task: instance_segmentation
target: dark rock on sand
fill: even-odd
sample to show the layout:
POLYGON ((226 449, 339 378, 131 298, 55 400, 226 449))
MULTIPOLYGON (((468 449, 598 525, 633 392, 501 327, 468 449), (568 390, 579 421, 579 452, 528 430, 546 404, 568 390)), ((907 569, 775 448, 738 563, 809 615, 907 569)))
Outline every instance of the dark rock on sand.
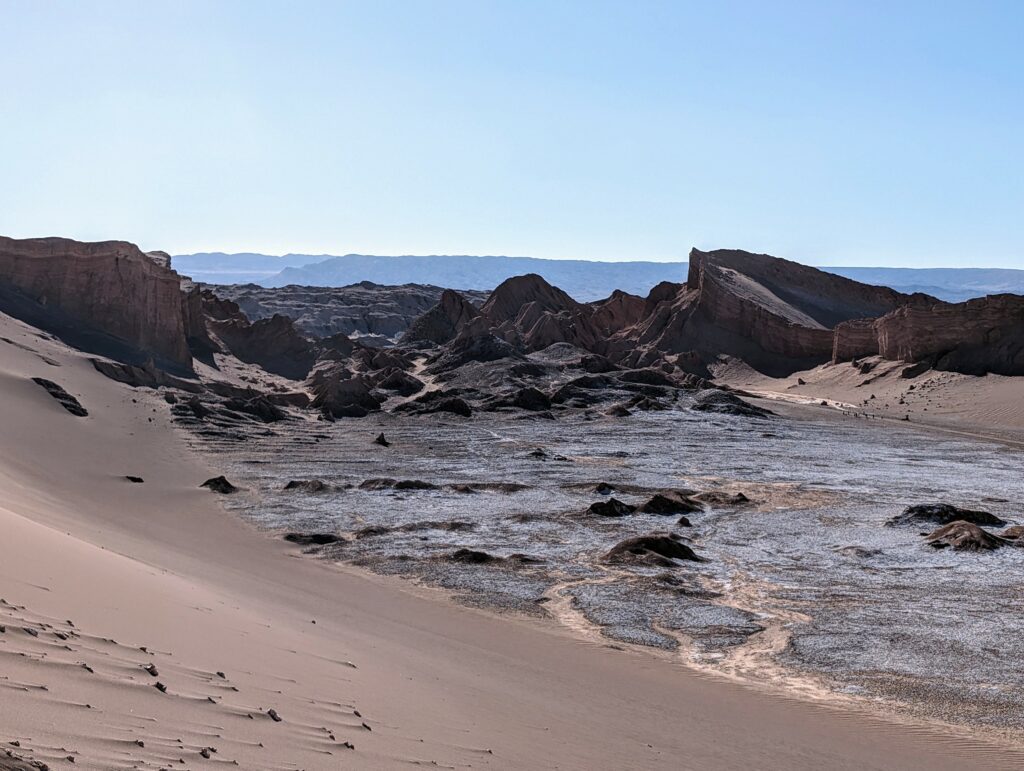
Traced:
POLYGON ((82 405, 77 398, 68 393, 63 387, 56 383, 47 379, 39 377, 33 377, 32 380, 43 388, 66 410, 73 415, 80 417, 88 416, 88 412, 82 405))
POLYGON ((962 521, 976 525, 997 526, 1003 526, 1007 522, 987 512, 964 509, 945 503, 921 504, 909 506, 900 514, 891 518, 886 522, 886 526, 905 526, 925 524, 945 525, 957 521, 962 521))
POLYGON ((389 447, 391 443, 387 440, 383 432, 382 432, 374 439, 374 443, 384 447, 389 447))
POLYGON ((306 533, 290 532, 284 535, 284 540, 300 545, 324 545, 341 542, 345 542, 343 538, 333 533, 306 533))
POLYGON ((488 564, 500 561, 500 558, 482 551, 460 548, 446 557, 448 561, 467 564, 488 564))
POLYGON ((686 496, 670 491, 663 493, 656 494, 641 506, 640 510, 645 513, 661 515, 676 515, 702 511, 702 506, 686 496))
POLYGON ((940 549, 949 547, 958 551, 990 551, 1007 545, 1007 541, 982 529, 975 524, 965 521, 953 521, 927 535, 927 544, 933 548, 940 549))
POLYGON ((221 494, 231 494, 236 492, 240 489, 231 483, 223 475, 209 479, 199 486, 207 488, 214 492, 221 494))
POLYGON ((1011 540, 1024 539, 1024 526, 1020 525, 1015 525, 1008 528, 998 535, 1003 538, 1011 540))
POLYGON ((381 490, 385 489, 406 490, 436 490, 440 488, 435 484, 420 480, 399 480, 388 478, 372 478, 363 481, 359 486, 359 489, 368 490, 381 490))
POLYGON ((706 389, 697 394, 691 409, 697 411, 753 417, 765 417, 775 414, 770 411, 748 403, 731 392, 714 389, 706 389))
POLYGON ((604 562, 616 564, 629 564, 658 567, 672 567, 676 565, 676 560, 683 560, 699 562, 706 561, 683 542, 682 537, 674 533, 662 532, 655 532, 644 535, 625 539, 606 553, 603 558, 604 562))
POLYGON ((297 491, 309 493, 318 493, 326 491, 330 489, 329 485, 321 480, 314 479, 308 480, 291 480, 282 488, 286 491, 297 491))
POLYGON ((435 490, 440 489, 435 484, 420 480, 398 480, 393 487, 397 490, 435 490))
POLYGON ((711 505, 726 506, 739 506, 750 502, 749 498, 741 492, 733 493, 728 493, 720 491, 707 491, 692 496, 694 500, 711 505))
POLYGON ((615 498, 611 498, 606 501, 600 501, 592 503, 587 510, 589 514, 605 517, 619 517, 628 515, 632 513, 636 510, 635 506, 624 503, 615 498))

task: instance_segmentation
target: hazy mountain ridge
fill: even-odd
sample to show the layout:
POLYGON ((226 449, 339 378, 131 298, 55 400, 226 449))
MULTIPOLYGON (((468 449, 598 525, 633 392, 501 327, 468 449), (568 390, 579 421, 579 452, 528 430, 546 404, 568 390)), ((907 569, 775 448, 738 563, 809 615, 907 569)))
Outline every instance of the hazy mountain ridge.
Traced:
MULTIPOLYGON (((684 282, 689 267, 687 262, 609 262, 497 256, 438 255, 422 256, 408 255, 395 257, 351 254, 342 256, 291 254, 274 256, 252 253, 200 253, 173 256, 173 268, 202 282, 217 284, 255 283, 269 288, 289 285, 341 287, 368 281, 384 285, 418 283, 467 290, 491 290, 510 277, 534 272, 582 302, 603 299, 617 289, 631 294, 646 295, 652 287, 663 281, 684 282)), ((864 283, 889 287, 905 293, 925 293, 950 302, 1003 293, 1024 294, 1024 270, 993 268, 824 267, 820 269, 864 283)))
POLYGON ((685 262, 603 262, 580 260, 558 260, 524 257, 455 255, 404 256, 346 255, 334 257, 290 254, 278 257, 256 254, 199 253, 172 257, 175 269, 199 281, 218 284, 255 283, 268 287, 295 286, 347 286, 366 281, 384 285, 425 284, 468 290, 490 290, 512 276, 536 273, 582 302, 603 299, 617 289, 633 294, 646 295, 652 287, 663 281, 683 282, 688 268, 685 262))

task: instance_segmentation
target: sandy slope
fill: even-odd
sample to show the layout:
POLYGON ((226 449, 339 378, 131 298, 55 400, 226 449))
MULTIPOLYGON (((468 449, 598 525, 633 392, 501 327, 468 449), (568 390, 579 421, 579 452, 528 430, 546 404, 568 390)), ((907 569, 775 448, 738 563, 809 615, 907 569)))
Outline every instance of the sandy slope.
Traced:
POLYGON ((929 371, 914 378, 900 377, 907 364, 873 357, 862 361, 874 367, 865 374, 849 363, 828 364, 784 378, 773 378, 759 374, 738 361, 720 368, 716 373, 720 381, 765 397, 807 404, 819 404, 826 399, 830 406, 858 416, 899 420, 906 418, 918 425, 1024 443, 1024 378, 993 375, 980 377, 948 372, 929 371))
POLYGON ((411 764, 447 767, 601 769, 639 768, 932 769, 1024 767, 1022 757, 990 744, 951 739, 940 731, 807 704, 700 676, 655 655, 582 642, 539 622, 495 617, 410 590, 407 585, 324 566, 228 516, 198 483, 215 473, 191 456, 167 422, 165 404, 99 376, 84 359, 14 321, 0 317, 0 519, 0 626, 0 746, 58 768, 203 768, 234 763, 245 769, 403 768, 411 764), (91 415, 74 418, 30 378, 47 376, 79 397, 91 415), (143 485, 126 481, 127 473, 145 478, 143 485))

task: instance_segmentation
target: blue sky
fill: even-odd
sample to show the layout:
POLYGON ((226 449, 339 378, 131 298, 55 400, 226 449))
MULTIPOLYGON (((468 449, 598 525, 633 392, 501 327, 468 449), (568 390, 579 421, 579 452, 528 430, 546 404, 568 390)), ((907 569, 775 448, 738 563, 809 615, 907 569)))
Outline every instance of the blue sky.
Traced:
POLYGON ((1024 2, 870 2, 488 2, 254 2, 69 2, 0 0, 0 233, 14 236, 61 235, 90 240, 122 237, 148 249, 334 253, 466 253, 609 259, 683 259, 691 246, 747 248, 821 265, 1024 266, 1024 2))

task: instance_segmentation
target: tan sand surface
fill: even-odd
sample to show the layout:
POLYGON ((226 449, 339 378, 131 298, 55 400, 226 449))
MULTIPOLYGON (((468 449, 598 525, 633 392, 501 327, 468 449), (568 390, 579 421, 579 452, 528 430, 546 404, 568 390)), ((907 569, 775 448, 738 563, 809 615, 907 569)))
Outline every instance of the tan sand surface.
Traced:
POLYGON ((1016 443, 1024 443, 1024 378, 995 375, 973 376, 949 372, 929 371, 910 379, 900 375, 908 365, 872 357, 861 361, 875 366, 865 374, 849 363, 827 364, 783 378, 774 378, 763 375, 740 363, 735 362, 717 369, 716 374, 721 382, 763 397, 803 404, 825 406, 868 419, 908 420, 916 425, 979 436, 986 436, 1016 443))
POLYGON ((18 768, 3 749, 58 769, 173 768, 315 769, 411 767, 561 769, 1024 769, 1024 756, 1009 748, 944 730, 801 701, 701 675, 655 654, 576 639, 554 625, 463 608, 397 580, 368 576, 299 557, 298 551, 228 515, 199 483, 219 472, 189 453, 158 397, 106 380, 81 355, 19 323, 0 316, 0 609, 0 767, 18 768), (75 418, 30 379, 34 375, 56 381, 81 400, 90 416, 75 418))

